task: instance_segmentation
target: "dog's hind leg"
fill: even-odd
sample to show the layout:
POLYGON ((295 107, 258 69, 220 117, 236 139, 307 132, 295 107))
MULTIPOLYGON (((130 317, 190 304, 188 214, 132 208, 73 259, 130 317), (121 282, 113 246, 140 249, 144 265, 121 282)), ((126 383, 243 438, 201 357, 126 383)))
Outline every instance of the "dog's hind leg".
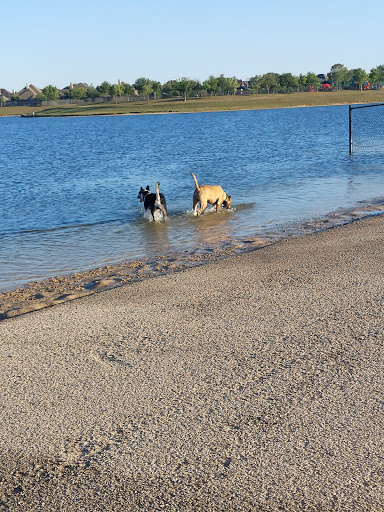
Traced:
POLYGON ((197 216, 200 216, 206 208, 207 206, 207 202, 205 201, 200 201, 200 208, 197 213, 197 216))
POLYGON ((160 206, 158 206, 158 208, 161 212, 163 217, 164 222, 167 218, 167 211, 163 204, 160 204, 160 206))
POLYGON ((200 196, 199 198, 198 194, 196 190, 193 195, 193 212, 196 216, 197 214, 197 208, 200 202, 200 196))

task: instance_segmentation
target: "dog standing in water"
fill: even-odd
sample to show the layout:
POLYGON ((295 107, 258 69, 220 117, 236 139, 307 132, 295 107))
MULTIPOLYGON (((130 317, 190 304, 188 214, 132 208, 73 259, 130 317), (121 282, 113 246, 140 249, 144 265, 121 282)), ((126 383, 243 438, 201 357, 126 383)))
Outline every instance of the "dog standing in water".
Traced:
POLYGON ((162 220, 158 217, 162 217, 164 221, 167 219, 167 208, 165 199, 164 195, 159 192, 159 187, 160 183, 158 181, 156 184, 156 193, 152 193, 149 189, 149 184, 144 190, 141 186, 138 196, 139 201, 144 203, 145 212, 151 214, 153 221, 162 220))
POLYGON ((208 203, 215 206, 217 214, 221 205, 228 209, 231 207, 231 196, 227 196, 227 195, 221 187, 217 185, 199 185, 197 181, 196 176, 192 173, 190 173, 194 179, 195 185, 195 190, 193 196, 193 209, 194 213, 198 216, 204 211, 208 203), (197 207, 200 202, 200 208, 197 212, 197 207))

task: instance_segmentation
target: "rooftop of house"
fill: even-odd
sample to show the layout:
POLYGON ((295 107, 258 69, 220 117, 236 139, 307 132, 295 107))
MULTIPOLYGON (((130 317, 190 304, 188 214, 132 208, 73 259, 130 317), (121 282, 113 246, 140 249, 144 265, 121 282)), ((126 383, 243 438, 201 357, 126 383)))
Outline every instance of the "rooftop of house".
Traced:
POLYGON ((72 89, 77 88, 87 88, 90 86, 86 83, 77 83, 73 84, 72 81, 70 84, 62 89, 63 91, 72 89))
POLYGON ((26 87, 25 87, 17 93, 17 97, 18 96, 23 100, 34 99, 37 95, 42 93, 42 91, 37 87, 32 84, 26 84, 26 87))
POLYGON ((0 89, 0 96, 2 96, 7 99, 10 99, 12 95, 12 93, 5 89, 1 88, 0 89))

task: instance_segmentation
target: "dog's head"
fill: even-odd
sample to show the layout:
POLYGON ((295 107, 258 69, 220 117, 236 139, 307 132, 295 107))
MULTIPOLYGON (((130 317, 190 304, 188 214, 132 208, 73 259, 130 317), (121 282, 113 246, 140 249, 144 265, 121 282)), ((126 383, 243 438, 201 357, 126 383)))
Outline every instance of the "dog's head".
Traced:
POLYGON ((231 207, 231 196, 227 196, 225 200, 223 201, 222 206, 223 206, 228 209, 231 207))
POLYGON ((146 189, 144 189, 141 187, 139 191, 138 196, 137 196, 140 201, 140 202, 144 202, 144 201, 145 196, 149 193, 149 185, 147 185, 146 189))

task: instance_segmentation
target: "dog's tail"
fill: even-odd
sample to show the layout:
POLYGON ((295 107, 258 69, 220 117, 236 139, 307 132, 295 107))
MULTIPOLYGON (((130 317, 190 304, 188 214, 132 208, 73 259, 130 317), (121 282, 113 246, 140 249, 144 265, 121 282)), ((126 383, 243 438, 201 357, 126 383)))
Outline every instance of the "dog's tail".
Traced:
POLYGON ((162 212, 164 221, 167 219, 167 210, 164 195, 163 198, 163 202, 162 204, 159 190, 159 186, 160 184, 158 181, 156 184, 156 192, 155 207, 156 207, 162 212))
POLYGON ((156 199, 155 204, 158 208, 159 207, 161 206, 161 202, 159 188, 160 183, 158 181, 156 184, 156 199))
POLYGON ((190 173, 194 180, 195 184, 197 190, 199 190, 199 186, 195 175, 192 173, 190 173))

